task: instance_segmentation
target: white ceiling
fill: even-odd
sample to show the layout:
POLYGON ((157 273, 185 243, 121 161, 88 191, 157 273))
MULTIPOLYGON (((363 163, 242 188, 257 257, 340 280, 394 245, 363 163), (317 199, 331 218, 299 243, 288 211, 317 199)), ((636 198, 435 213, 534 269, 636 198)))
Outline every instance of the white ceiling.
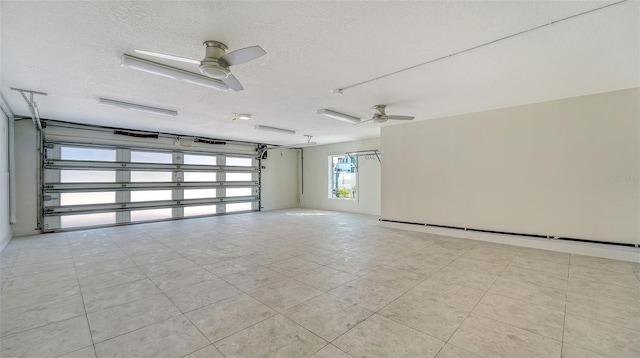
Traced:
MULTIPOLYGON (((15 87, 47 92, 47 97, 36 97, 41 117, 83 123, 279 144, 304 143, 303 134, 314 135, 313 140, 321 144, 379 136, 380 125, 369 122, 356 126, 314 114, 318 108, 326 108, 369 119, 371 105, 388 104, 388 114, 412 115, 421 120, 640 86, 640 2, 632 0, 347 90, 341 95, 333 95, 332 91, 560 19, 606 5, 613 1, 526 1, 474 2, 448 1, 402 2, 394 1, 356 2, 341 1, 255 2, 124 2, 106 1, 44 2, 1 1, 1 91, 15 114, 28 115, 27 107, 20 94, 8 88, 15 87), (241 92, 219 91, 121 67, 120 58, 123 53, 135 55, 133 49, 144 49, 198 59, 203 57, 202 41, 221 40, 232 50, 258 44, 266 50, 268 55, 231 69, 246 89, 241 92), (97 105, 100 97, 177 110, 178 117, 168 117, 97 105), (296 130, 296 136, 254 130, 256 123, 296 130), (232 112, 253 113, 252 121, 232 121, 232 112)), ((197 67, 181 63, 180 67, 197 73, 197 67)), ((153 60, 170 65, 177 65, 169 60, 153 60)))

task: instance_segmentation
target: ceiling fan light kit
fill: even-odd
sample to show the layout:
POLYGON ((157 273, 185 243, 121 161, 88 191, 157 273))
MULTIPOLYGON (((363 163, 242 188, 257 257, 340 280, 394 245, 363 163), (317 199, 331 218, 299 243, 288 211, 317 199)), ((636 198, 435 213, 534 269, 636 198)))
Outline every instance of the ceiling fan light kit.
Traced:
POLYGON ((253 129, 261 130, 270 131, 279 133, 293 135, 297 133, 295 131, 282 128, 274 127, 263 125, 257 125, 253 127, 255 128, 253 129))
POLYGON ((122 57, 122 66, 137 70, 171 78, 219 90, 227 90, 229 88, 224 82, 204 76, 163 65, 124 54, 122 57))
POLYGON ((126 109, 133 110, 150 113, 172 116, 177 116, 178 112, 174 110, 165 109, 161 108, 142 105, 102 98, 100 98, 98 103, 101 105, 106 105, 126 109))
POLYGON ((360 123, 361 119, 356 117, 337 112, 327 109, 321 109, 317 111, 317 114, 323 115, 327 117, 343 121, 354 124, 360 123))

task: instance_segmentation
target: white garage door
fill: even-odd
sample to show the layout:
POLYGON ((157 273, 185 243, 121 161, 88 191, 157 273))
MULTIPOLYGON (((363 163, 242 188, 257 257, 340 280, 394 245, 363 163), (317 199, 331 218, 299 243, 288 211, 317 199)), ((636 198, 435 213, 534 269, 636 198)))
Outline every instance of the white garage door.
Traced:
MULTIPOLYGON (((44 146, 42 199, 44 231, 49 232, 193 217, 252 211, 259 211, 260 189, 260 166, 257 150, 259 145, 248 143, 231 143, 163 135, 125 139, 112 131, 57 123, 47 123, 44 146)), ((140 132, 115 131, 120 133, 139 134, 140 132)))

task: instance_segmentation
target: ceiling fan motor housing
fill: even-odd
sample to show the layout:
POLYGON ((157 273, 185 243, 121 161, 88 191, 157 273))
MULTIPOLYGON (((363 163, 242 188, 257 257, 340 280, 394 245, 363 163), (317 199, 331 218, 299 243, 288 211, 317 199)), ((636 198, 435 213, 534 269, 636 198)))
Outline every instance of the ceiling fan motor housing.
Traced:
POLYGON ((231 73, 227 65, 218 60, 219 58, 225 55, 228 47, 224 44, 216 41, 206 41, 203 43, 206 52, 205 57, 201 62, 199 68, 201 73, 206 76, 213 78, 220 79, 226 78, 231 73))

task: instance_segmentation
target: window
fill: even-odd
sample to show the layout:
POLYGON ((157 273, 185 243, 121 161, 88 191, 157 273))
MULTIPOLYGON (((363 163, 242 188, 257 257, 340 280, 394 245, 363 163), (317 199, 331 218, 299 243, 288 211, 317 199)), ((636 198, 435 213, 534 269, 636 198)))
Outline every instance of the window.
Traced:
POLYGON ((252 166, 252 160, 251 158, 231 157, 226 157, 226 165, 229 166, 248 166, 246 167, 252 166))
POLYGON ((195 165, 216 165, 216 158, 215 156, 203 155, 199 155, 185 154, 184 157, 184 164, 195 165))
POLYGON ((226 173, 226 181, 252 181, 252 173, 226 173))
POLYGON ((130 201, 133 202, 158 201, 159 200, 172 200, 172 190, 142 190, 140 191, 131 191, 130 196, 130 201))
POLYGON ((212 172, 184 172, 184 182, 215 182, 216 180, 216 173, 212 172))
POLYGON ((357 156, 339 155, 334 156, 329 156, 329 198, 350 199, 356 199, 357 191, 357 156))
POLYGON ((130 179, 131 182, 172 182, 172 172, 152 171, 132 171, 130 179))
POLYGON ((60 170, 60 182, 65 183, 76 183, 99 182, 116 182, 116 172, 114 171, 83 170, 60 170))
POLYGON ((103 161, 114 162, 116 159, 116 151, 111 149, 80 148, 74 147, 61 147, 60 159, 65 160, 82 160, 99 161, 103 161))
POLYGON ((172 163, 172 154, 169 153, 151 152, 131 151, 131 162, 148 163, 163 163, 167 164, 172 163))
POLYGON ((60 193, 60 205, 64 206, 69 205, 79 205, 94 204, 111 203, 115 203, 115 191, 108 192, 80 192, 72 193, 74 192, 64 193, 60 193))

